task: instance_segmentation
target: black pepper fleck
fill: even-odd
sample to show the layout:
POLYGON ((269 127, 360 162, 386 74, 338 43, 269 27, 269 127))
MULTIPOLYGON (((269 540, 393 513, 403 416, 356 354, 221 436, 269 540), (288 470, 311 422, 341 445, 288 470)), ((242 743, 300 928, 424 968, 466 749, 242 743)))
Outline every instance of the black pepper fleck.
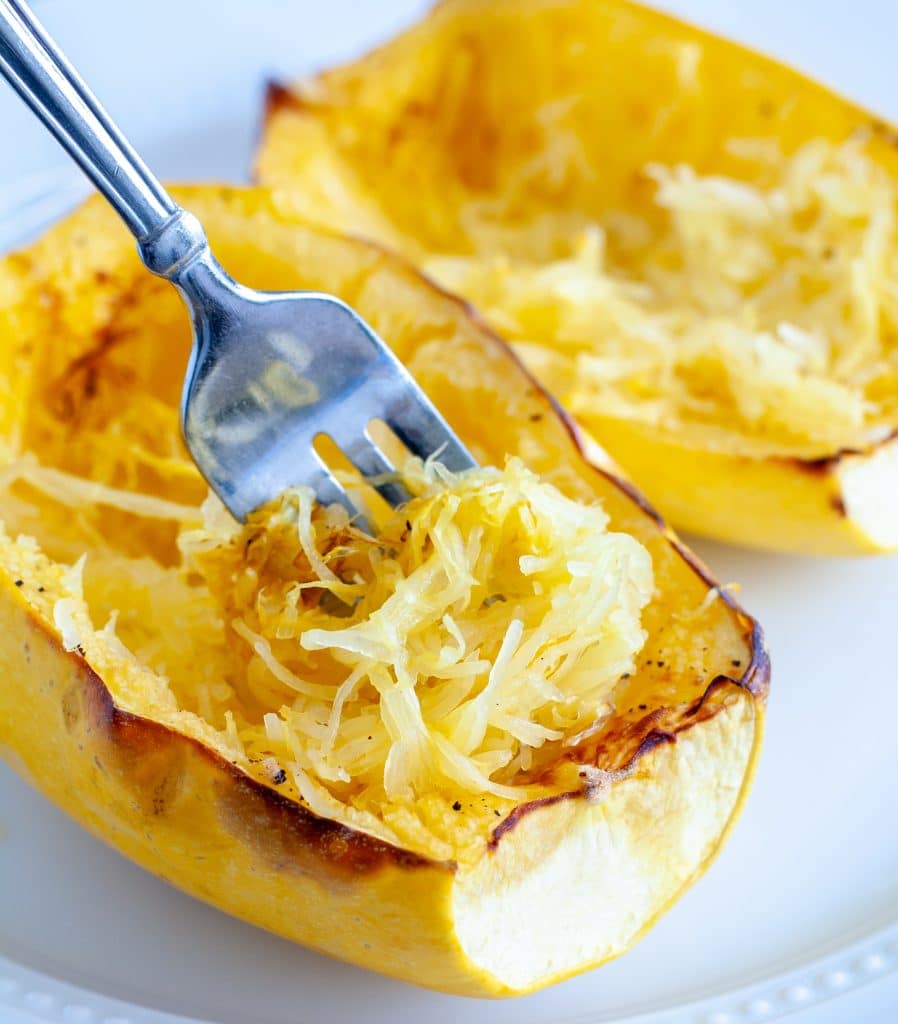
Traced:
POLYGON ((457 799, 452 805, 452 809, 457 812, 461 810, 462 805, 461 804, 457 799))
POLYGON ((15 586, 20 588, 24 585, 24 581, 22 579, 18 579, 16 580, 15 581, 15 586))

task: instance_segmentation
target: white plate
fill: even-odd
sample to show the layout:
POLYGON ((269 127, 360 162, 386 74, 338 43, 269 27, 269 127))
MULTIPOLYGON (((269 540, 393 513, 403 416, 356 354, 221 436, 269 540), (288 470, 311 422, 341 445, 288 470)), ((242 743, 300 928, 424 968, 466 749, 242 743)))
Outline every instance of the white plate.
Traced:
MULTIPOLYGON (((745 602, 767 627, 775 665, 767 741, 755 789, 736 833, 711 871, 633 952, 611 965, 538 995, 507 1003, 470 1002, 427 993, 327 960, 241 924, 174 891, 94 841, 0 767, 0 1023, 65 1022, 77 1024, 145 1024, 193 1018, 224 1024, 292 1024, 413 1021, 446 1024, 463 1019, 491 1024, 592 1024, 599 1021, 734 1024, 772 1020, 799 1009, 808 1021, 870 1021, 873 1010, 898 1004, 898 847, 893 791, 898 759, 893 723, 898 719, 898 689, 894 686, 898 576, 895 559, 832 562, 785 558, 699 543, 697 547, 724 580, 742 580, 745 602)), ((420 0, 332 0, 326 5, 258 0, 226 7, 208 0, 160 0, 156 4, 120 5, 84 0, 75 5, 44 0, 40 13, 154 165, 167 176, 236 178, 245 172, 255 131, 260 84, 267 73, 293 73, 350 53, 389 31, 423 6, 420 0), (157 26, 168 16, 182 27, 173 36, 157 26), (156 79, 156 94, 140 94, 138 83, 156 79), (128 42, 103 53, 102 37, 128 42), (151 63, 163 58, 167 74, 151 74, 151 63), (199 58, 189 59, 188 35, 197 41, 199 58)), ((793 55, 869 101, 898 111, 898 98, 884 92, 898 16, 872 0, 845 5, 755 3, 724 11, 711 0, 683 0, 674 6, 776 51, 793 55), (814 53, 806 18, 812 10, 831 48, 814 53), (848 61, 838 41, 852 40, 868 52, 862 65, 848 61)), ((0 224, 0 248, 48 223, 83 193, 83 186, 12 98, 0 92, 0 224)))

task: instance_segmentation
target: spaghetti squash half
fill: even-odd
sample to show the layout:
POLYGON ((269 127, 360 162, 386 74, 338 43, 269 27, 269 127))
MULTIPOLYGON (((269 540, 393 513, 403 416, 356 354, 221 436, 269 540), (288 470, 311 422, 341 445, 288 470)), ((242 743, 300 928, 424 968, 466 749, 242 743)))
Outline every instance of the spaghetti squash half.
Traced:
POLYGON ((627 948, 710 862, 743 800, 760 741, 769 668, 759 627, 709 577, 633 490, 585 461, 571 426, 499 339, 407 265, 371 245, 331 235, 283 215, 266 190, 193 187, 176 196, 200 216, 225 267, 255 287, 329 290, 356 307, 394 347, 485 468, 454 476, 432 460, 405 468, 413 499, 397 512, 377 508, 372 536, 298 486, 238 525, 207 492, 178 437, 177 404, 190 344, 189 322, 172 288, 143 271, 125 231, 98 199, 0 268, 0 752, 53 802, 146 869, 219 908, 316 949, 418 984, 474 996, 527 992, 606 960, 627 948))
POLYGON ((898 549, 898 158, 895 132, 870 115, 770 60, 625 0, 444 0, 425 21, 362 60, 286 89, 272 87, 257 168, 260 180, 274 186, 284 207, 382 241, 402 251, 444 286, 470 299, 553 393, 679 527, 719 539, 790 551, 849 553, 898 549))

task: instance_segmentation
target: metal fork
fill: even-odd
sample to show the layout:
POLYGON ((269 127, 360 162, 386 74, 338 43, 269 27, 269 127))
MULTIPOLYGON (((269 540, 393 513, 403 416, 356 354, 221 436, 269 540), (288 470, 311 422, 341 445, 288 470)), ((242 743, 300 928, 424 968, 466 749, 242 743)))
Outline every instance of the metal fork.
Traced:
POLYGON ((209 484, 238 520, 295 484, 311 486, 321 504, 340 503, 363 524, 365 519, 313 446, 319 436, 328 434, 362 475, 394 506, 408 499, 394 466, 371 436, 371 421, 383 420, 413 454, 426 458, 434 453, 449 470, 460 471, 475 466, 473 458, 389 348, 351 308, 334 296, 311 292, 275 293, 254 291, 233 281, 213 256, 198 218, 178 206, 136 153, 22 0, 0 0, 0 71, 119 214, 137 240, 140 257, 149 270, 175 284, 192 317, 194 341, 183 391, 181 421, 186 446, 209 484))

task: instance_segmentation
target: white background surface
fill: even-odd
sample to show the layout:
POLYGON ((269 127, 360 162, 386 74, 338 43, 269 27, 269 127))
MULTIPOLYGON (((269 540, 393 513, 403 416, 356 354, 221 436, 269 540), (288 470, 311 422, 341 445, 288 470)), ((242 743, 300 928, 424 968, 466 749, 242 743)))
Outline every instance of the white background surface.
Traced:
MULTIPOLYGON (((664 1021, 733 1024, 770 1019, 793 989, 763 979, 795 967, 811 988, 835 969, 853 980, 867 972, 885 974, 898 963, 898 944, 876 943, 877 961, 839 957, 844 945, 898 919, 898 817, 892 789, 898 772, 895 609, 898 604, 897 560, 822 562, 753 554, 707 544, 696 545, 724 580, 742 579, 745 603, 767 626, 774 666, 767 744, 754 793, 733 838, 710 873, 630 955, 602 970, 533 997, 509 1003, 464 1002, 417 991, 321 958, 255 931, 181 896, 91 840, 0 767, 0 956, 80 985, 147 1006, 238 1024, 274 1021, 478 1021, 499 1024, 621 1019, 758 982, 764 991, 708 1008, 666 1012, 664 1021), (825 954, 836 957, 829 965, 806 970, 800 965, 825 954)), ((187 0, 134 4, 81 0, 45 0, 37 6, 47 24, 128 133, 164 176, 185 178, 244 176, 255 134, 262 82, 268 74, 288 76, 352 54, 427 6, 417 0, 263 0, 235 3, 187 0), (201 59, 192 61, 190 40, 196 39, 201 59)), ((680 0, 663 5, 805 68, 898 121, 897 6, 884 0, 838 3, 819 0, 680 0)), ((65 166, 53 143, 14 99, 0 91, 0 183, 21 180, 23 175, 65 166)), ((898 1018, 898 983, 894 974, 790 1018, 798 1024, 893 1024, 898 1018)), ((62 1002, 26 1004, 29 1016, 4 1016, 3 966, 0 962, 0 1024, 61 1019, 62 1002)), ((10 204, 12 193, 0 185, 0 232, 10 204)))

